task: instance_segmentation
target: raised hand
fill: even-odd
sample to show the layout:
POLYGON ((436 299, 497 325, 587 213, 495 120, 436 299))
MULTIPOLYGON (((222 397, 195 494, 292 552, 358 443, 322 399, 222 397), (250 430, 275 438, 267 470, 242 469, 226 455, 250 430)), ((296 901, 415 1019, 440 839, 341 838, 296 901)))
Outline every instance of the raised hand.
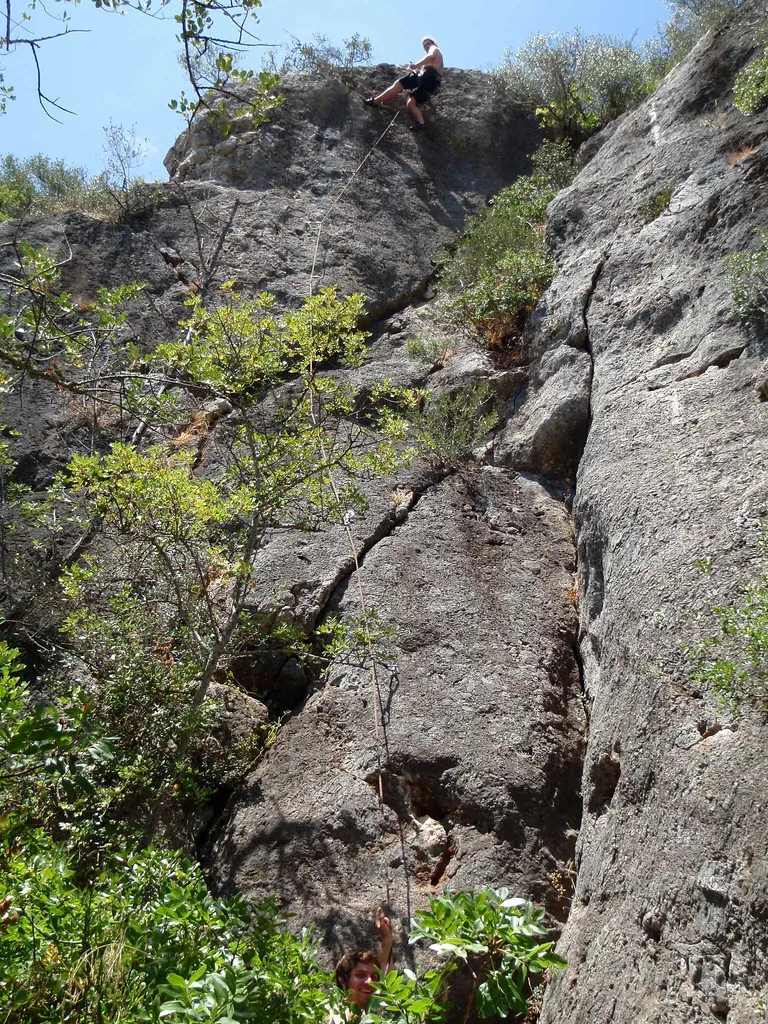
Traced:
POLYGON ((378 907, 375 918, 376 928, 380 938, 380 950, 379 959, 382 975, 386 974, 389 968, 393 942, 393 935, 390 917, 385 916, 382 907, 378 907))
POLYGON ((391 919, 384 915, 382 907, 378 907, 376 913, 376 928, 382 942, 388 939, 391 945, 392 939, 391 919))

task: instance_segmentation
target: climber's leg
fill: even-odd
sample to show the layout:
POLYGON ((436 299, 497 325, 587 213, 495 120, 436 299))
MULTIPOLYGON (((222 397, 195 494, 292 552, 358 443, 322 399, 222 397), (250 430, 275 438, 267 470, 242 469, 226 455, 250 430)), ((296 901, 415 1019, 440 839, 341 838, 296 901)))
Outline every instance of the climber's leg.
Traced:
POLYGON ((399 80, 387 89, 378 95, 371 97, 365 101, 369 105, 377 106, 390 101, 403 92, 403 86, 399 80))
POLYGON ((406 103, 406 110, 418 125, 423 126, 425 122, 424 117, 418 104, 413 96, 411 96, 406 103))

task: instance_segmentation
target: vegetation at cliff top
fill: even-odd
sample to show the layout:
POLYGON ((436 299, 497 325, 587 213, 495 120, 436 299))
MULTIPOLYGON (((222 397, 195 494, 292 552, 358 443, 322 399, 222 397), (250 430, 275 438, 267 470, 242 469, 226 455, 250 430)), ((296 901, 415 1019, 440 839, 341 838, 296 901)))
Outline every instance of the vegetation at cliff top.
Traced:
POLYGON ((135 127, 127 128, 111 121, 104 129, 105 140, 103 148, 104 168, 101 174, 92 177, 84 168, 66 165, 62 160, 54 160, 40 153, 20 160, 9 153, 0 162, 0 222, 73 210, 118 221, 138 205, 143 183, 136 173, 145 159, 147 141, 137 138, 135 127))
POLYGON ((315 34, 310 41, 305 41, 293 36, 284 53, 278 57, 274 47, 262 63, 263 68, 282 77, 289 75, 303 75, 336 71, 346 72, 357 66, 372 63, 372 47, 369 39, 356 33, 349 38, 343 39, 341 45, 334 44, 323 34, 315 34))
POLYGON ((743 0, 667 0, 667 5, 670 11, 670 18, 659 30, 656 48, 664 63, 664 71, 681 60, 707 31, 722 24, 741 6, 743 0))
MULTIPOLYGON (((670 20, 658 29, 657 36, 638 48, 631 42, 600 34, 586 36, 577 28, 569 33, 538 34, 516 51, 507 50, 496 73, 501 83, 514 99, 536 110, 542 127, 551 132, 554 138, 567 140, 574 148, 608 123, 635 106, 655 89, 669 69, 682 59, 707 30, 725 21, 740 4, 742 0, 670 0, 670 20)), ((763 72, 758 61, 751 73, 749 92, 762 88, 763 72)))
POLYGON ((600 35, 585 36, 578 28, 570 33, 535 36, 514 53, 508 51, 496 75, 514 99, 535 109, 542 126, 552 132, 555 138, 567 140, 574 147, 619 115, 634 106, 656 86, 664 69, 664 62, 655 48, 635 49, 631 43, 600 35))
POLYGON ((446 296, 449 311, 454 318, 473 327, 490 347, 501 348, 519 341, 525 320, 551 281, 554 265, 547 251, 543 231, 547 205, 573 177, 572 151, 565 142, 543 144, 534 156, 532 174, 522 177, 494 197, 488 209, 472 220, 454 249, 442 254, 438 275, 440 287, 446 296))
POLYGON ((21 160, 8 154, 0 161, 0 221, 73 209, 99 211, 108 199, 101 179, 91 177, 83 168, 68 166, 61 160, 53 160, 41 154, 21 160))

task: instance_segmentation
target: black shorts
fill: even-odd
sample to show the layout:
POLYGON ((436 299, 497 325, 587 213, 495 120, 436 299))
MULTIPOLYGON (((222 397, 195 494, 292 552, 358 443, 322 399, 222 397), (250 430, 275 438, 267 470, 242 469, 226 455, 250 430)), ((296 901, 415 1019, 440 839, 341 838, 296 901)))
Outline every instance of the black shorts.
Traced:
POLYGON ((421 73, 413 71, 402 77, 398 80, 404 89, 410 91, 413 98, 418 106, 423 103, 441 87, 441 76, 433 67, 426 67, 421 73))

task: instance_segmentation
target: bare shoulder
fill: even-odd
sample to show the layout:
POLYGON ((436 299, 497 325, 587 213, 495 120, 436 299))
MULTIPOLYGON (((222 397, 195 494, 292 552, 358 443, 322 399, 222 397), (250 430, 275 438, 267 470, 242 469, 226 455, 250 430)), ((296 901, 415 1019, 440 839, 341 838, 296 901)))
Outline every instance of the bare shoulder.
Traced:
POLYGON ((442 72, 444 67, 444 60, 440 49, 434 44, 429 50, 428 55, 430 59, 430 63, 438 72, 442 72))

